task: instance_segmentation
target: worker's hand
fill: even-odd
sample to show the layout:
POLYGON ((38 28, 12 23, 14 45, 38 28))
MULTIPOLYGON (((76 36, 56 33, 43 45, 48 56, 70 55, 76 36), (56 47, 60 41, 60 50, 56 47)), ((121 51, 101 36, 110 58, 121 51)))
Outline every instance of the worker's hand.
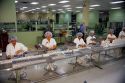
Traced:
POLYGON ((17 52, 16 50, 16 55, 18 55, 23 52, 22 50, 18 50, 17 52))
POLYGON ((80 44, 79 47, 84 48, 82 47, 86 47, 86 45, 80 44))
POLYGON ((13 56, 9 55, 8 54, 7 59, 11 59, 12 57, 13 56))

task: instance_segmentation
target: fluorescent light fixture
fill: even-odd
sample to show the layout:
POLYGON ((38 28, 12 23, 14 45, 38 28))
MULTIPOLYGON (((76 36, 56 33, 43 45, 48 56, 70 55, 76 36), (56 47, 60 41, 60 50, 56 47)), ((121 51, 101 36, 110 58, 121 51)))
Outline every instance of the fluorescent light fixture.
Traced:
POLYGON ((35 5, 39 4, 39 2, 32 2, 29 4, 35 5))
POLYGON ((58 9, 60 11, 64 9, 58 9))
POLYGON ((84 7, 82 7, 75 7, 79 9, 82 8, 84 7))
POLYGON ((116 7, 114 8, 110 8, 113 9, 121 9, 121 7, 116 7))
POLYGON ((94 8, 88 8, 91 9, 96 9, 94 8))
POLYGON ((65 13, 65 11, 60 11, 61 13, 65 13))
POLYGON ((32 11, 37 9, 31 9, 32 11))
POLYGON ((71 1, 62 0, 64 1, 60 1, 59 3, 67 3, 71 1))
POLYGON ((72 5, 65 5, 62 7, 70 7, 72 5))
POLYGON ((39 10, 41 8, 35 8, 39 10))
POLYGON ((77 11, 75 12, 79 12, 81 11, 77 11))
POLYGON ((110 4, 113 4, 124 3, 125 1, 117 1, 113 2, 110 2, 110 4))
POLYGON ((50 4, 47 6, 55 6, 57 4, 50 4))
POLYGON ((54 12, 57 10, 52 10, 54 12))
POLYGON ((46 12, 46 10, 42 10, 42 12, 46 12))
POLYGON ((24 10, 24 8, 20 8, 20 10, 24 10))
POLYGON ((73 11, 71 10, 66 10, 69 11, 73 11))
POLYGON ((90 5, 90 7, 97 7, 101 5, 98 4, 94 4, 96 5, 90 5))
POLYGON ((68 9, 73 9, 71 8, 65 8, 68 9))
POLYGON ((18 1, 16 0, 15 3, 18 3, 18 1))
POLYGON ((42 8, 46 8, 48 6, 42 6, 42 8))
POLYGON ((27 7, 21 7, 24 9, 29 8, 27 7))

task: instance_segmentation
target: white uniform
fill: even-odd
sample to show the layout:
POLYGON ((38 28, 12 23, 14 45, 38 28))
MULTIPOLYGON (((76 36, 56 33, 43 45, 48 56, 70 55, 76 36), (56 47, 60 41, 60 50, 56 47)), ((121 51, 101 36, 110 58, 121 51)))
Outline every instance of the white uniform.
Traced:
POLYGON ((116 36, 112 34, 113 35, 109 34, 108 33, 107 40, 110 40, 108 38, 116 39, 116 36))
POLYGON ((83 39, 81 37, 80 41, 78 38, 75 38, 74 40, 74 44, 75 42, 77 49, 79 45, 85 45, 85 43, 83 39))
POLYGON ((22 50, 23 52, 18 55, 25 53, 24 52, 28 51, 28 48, 24 45, 21 43, 16 42, 15 48, 12 44, 13 43, 8 44, 6 50, 6 55, 9 56, 13 56, 17 54, 15 53, 19 50, 22 50))
POLYGON ((43 38, 42 45, 48 48, 54 47, 52 46, 57 44, 55 40, 56 39, 51 38, 50 41, 50 42, 45 38, 44 40, 43 38))
POLYGON ((125 37, 125 32, 123 31, 122 30, 119 34, 119 37, 123 37, 121 36, 125 37))
POLYGON ((90 39, 96 39, 96 37, 94 36, 88 36, 86 39, 86 41, 87 45, 92 43, 93 41, 90 39))

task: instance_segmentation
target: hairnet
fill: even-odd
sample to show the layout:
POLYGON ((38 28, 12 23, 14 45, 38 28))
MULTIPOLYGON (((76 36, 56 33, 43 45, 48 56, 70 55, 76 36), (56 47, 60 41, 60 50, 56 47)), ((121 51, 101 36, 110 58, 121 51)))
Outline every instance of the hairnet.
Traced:
POLYGON ((44 35, 45 37, 50 36, 52 37, 52 33, 49 31, 47 31, 44 35))
POLYGON ((13 40, 16 40, 17 42, 17 37, 15 35, 11 35, 10 37, 9 35, 9 41, 8 39, 9 42, 13 40))
POLYGON ((75 35, 78 36, 82 37, 84 35, 80 32, 79 32, 75 35))

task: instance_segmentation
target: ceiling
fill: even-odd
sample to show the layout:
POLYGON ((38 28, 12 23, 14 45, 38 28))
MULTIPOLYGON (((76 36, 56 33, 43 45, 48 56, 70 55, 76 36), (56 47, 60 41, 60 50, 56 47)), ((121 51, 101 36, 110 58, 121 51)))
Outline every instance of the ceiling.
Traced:
MULTIPOLYGON (((66 3, 62 3, 64 4, 58 3, 63 0, 16 0, 19 2, 14 4, 16 4, 16 10, 19 12, 47 12, 44 10, 47 10, 51 8, 53 10, 57 10, 53 12, 65 11, 70 10, 74 12, 78 11, 82 11, 82 8, 75 8, 78 7, 82 7, 83 5, 83 0, 67 0, 70 2, 66 3), (39 4, 35 5, 29 4, 32 2, 39 2, 39 4), (48 6, 48 4, 57 4, 53 6, 48 6), (65 5, 72 5, 69 7, 62 7, 65 5), (42 6, 47 6, 47 8, 42 8, 42 6), (65 8, 72 8, 71 10, 67 9, 65 8), (28 8, 23 8, 23 7, 27 7, 28 8), (20 10, 21 7, 23 10, 20 10), (58 9, 62 9, 63 10, 58 10, 58 9), (36 9, 37 8, 39 9, 36 9)), ((123 7, 124 5, 122 4, 125 4, 125 1, 124 3, 114 4, 110 4, 110 2, 119 1, 117 0, 90 0, 90 5, 100 4, 99 5, 101 6, 94 7, 92 8, 96 8, 92 10, 110 10, 111 8, 120 7, 125 8, 123 7)))

